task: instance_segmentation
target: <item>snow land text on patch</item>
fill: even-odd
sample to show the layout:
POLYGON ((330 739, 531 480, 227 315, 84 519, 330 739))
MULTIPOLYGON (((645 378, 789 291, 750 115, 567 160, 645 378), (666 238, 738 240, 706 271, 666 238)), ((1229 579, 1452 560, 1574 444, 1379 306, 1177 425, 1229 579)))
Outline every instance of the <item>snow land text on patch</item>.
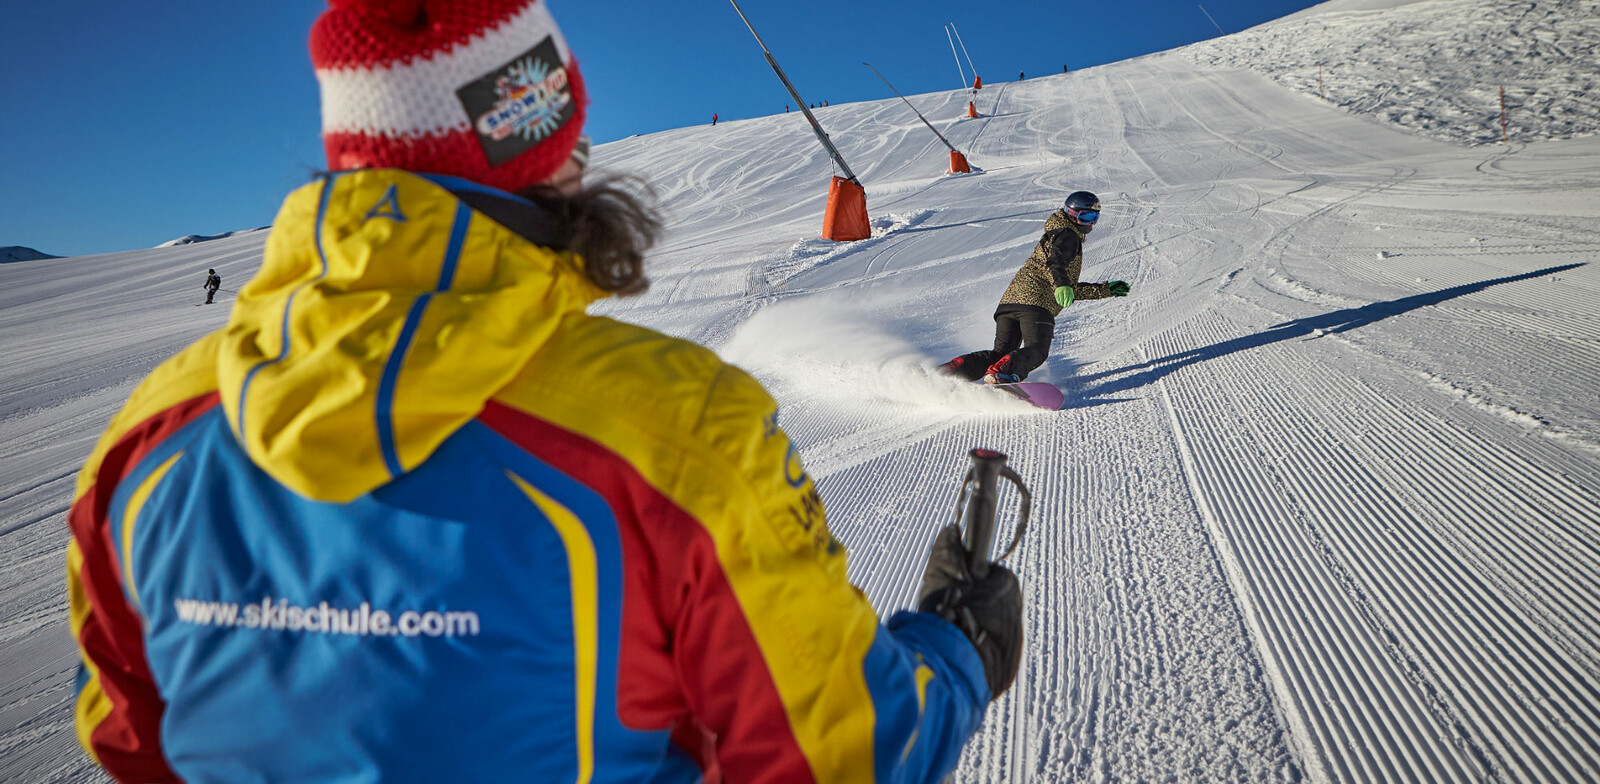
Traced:
POLYGON ((500 166, 535 146, 565 124, 576 111, 566 70, 561 61, 553 38, 548 37, 533 48, 492 72, 460 88, 457 95, 492 166, 500 166))

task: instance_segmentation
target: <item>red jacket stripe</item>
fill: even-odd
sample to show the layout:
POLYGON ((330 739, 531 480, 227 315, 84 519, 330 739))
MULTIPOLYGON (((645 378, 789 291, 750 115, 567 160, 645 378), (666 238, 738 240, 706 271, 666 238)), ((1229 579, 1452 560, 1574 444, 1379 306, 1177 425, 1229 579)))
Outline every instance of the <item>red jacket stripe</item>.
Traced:
POLYGON ((134 465, 168 437, 219 403, 218 395, 213 393, 190 399, 140 423, 117 440, 98 463, 93 483, 76 499, 68 514, 69 527, 83 557, 83 569, 71 577, 79 582, 89 602, 89 612, 79 633, 79 643, 89 657, 99 665, 94 672, 95 685, 112 705, 111 712, 88 733, 90 751, 119 781, 178 782, 162 754, 159 738, 162 703, 145 659, 141 617, 128 603, 123 588, 123 569, 108 517, 114 491, 134 465))
MULTIPOLYGON (((742 781, 741 772, 760 770, 772 781, 799 782, 814 780, 809 765, 788 723, 787 714, 755 636, 717 558, 715 542, 703 524, 643 478, 631 464, 594 441, 492 400, 480 416, 480 422, 605 497, 619 524, 626 568, 621 661, 629 663, 618 675, 620 721, 640 729, 678 726, 690 710, 716 735, 721 769, 742 781), (684 693, 670 696, 663 689, 680 687, 684 693)), ((700 749, 689 748, 690 755, 701 759, 700 749)))

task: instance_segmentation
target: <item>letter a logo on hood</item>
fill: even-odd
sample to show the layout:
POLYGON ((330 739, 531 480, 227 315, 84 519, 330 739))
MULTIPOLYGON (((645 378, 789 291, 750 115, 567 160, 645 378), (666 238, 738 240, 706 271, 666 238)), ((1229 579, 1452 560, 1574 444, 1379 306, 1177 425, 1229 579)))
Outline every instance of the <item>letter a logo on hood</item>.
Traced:
POLYGON ((385 218, 399 222, 406 222, 407 219, 400 207, 397 189, 396 185, 390 185, 379 202, 364 215, 364 221, 369 221, 375 218, 385 218))

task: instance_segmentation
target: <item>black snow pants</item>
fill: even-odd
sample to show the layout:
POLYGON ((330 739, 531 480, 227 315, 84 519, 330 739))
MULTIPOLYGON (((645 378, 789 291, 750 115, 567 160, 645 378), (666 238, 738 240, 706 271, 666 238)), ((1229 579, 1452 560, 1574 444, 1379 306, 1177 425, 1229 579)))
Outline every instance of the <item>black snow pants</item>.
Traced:
POLYGON ((972 381, 980 380, 988 373, 1009 373, 1025 379, 1030 372, 1042 365, 1048 356, 1055 325, 1053 316, 1044 308, 1031 305, 1003 304, 995 313, 996 331, 993 349, 973 352, 963 355, 951 363, 954 374, 972 381))

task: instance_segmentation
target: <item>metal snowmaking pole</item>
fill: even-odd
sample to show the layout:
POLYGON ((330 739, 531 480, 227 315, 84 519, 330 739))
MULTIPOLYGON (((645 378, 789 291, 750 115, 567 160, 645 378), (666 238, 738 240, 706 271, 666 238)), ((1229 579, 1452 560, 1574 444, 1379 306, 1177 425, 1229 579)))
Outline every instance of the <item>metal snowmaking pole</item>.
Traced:
POLYGON ((1216 21, 1203 6, 1202 4, 1197 3, 1197 6, 1202 12, 1211 22, 1218 31, 1219 35, 1226 36, 1226 34, 1216 21))
MULTIPOLYGON (((961 75, 963 86, 967 86, 964 71, 961 65, 961 54, 956 51, 957 42, 961 40, 953 22, 945 25, 947 36, 952 48, 952 54, 958 65, 958 71, 961 75)), ((970 86, 971 94, 967 109, 967 118, 979 118, 975 102, 977 91, 981 85, 981 80, 968 56, 968 65, 973 67, 974 77, 970 86)), ((952 171, 956 171, 954 156, 952 162, 952 171)), ((961 43, 961 53, 965 52, 964 43, 961 43)), ((952 149, 952 156, 960 155, 952 149)))
POLYGON ((967 85, 967 81, 965 77, 965 71, 962 66, 960 57, 956 49, 956 44, 954 39, 951 34, 950 24, 945 26, 947 34, 947 39, 951 46, 953 56, 958 66, 958 72, 960 76, 961 83, 965 88, 967 85))
POLYGON ((809 109, 807 104, 801 97, 738 5, 736 0, 729 0, 761 47, 767 61, 809 122, 814 133, 833 159, 839 166, 851 183, 861 185, 855 176, 809 109))
POLYGON ((895 89, 889 81, 869 63, 862 63, 876 74, 877 74, 896 95, 901 98, 936 136, 949 148, 951 152, 960 152, 946 140, 916 108, 913 104, 895 89))
POLYGON ((970 57, 959 34, 959 31, 953 22, 949 24, 950 30, 954 32, 956 42, 960 45, 962 55, 966 57, 968 66, 974 73, 975 77, 977 76, 975 66, 970 59, 970 57))

